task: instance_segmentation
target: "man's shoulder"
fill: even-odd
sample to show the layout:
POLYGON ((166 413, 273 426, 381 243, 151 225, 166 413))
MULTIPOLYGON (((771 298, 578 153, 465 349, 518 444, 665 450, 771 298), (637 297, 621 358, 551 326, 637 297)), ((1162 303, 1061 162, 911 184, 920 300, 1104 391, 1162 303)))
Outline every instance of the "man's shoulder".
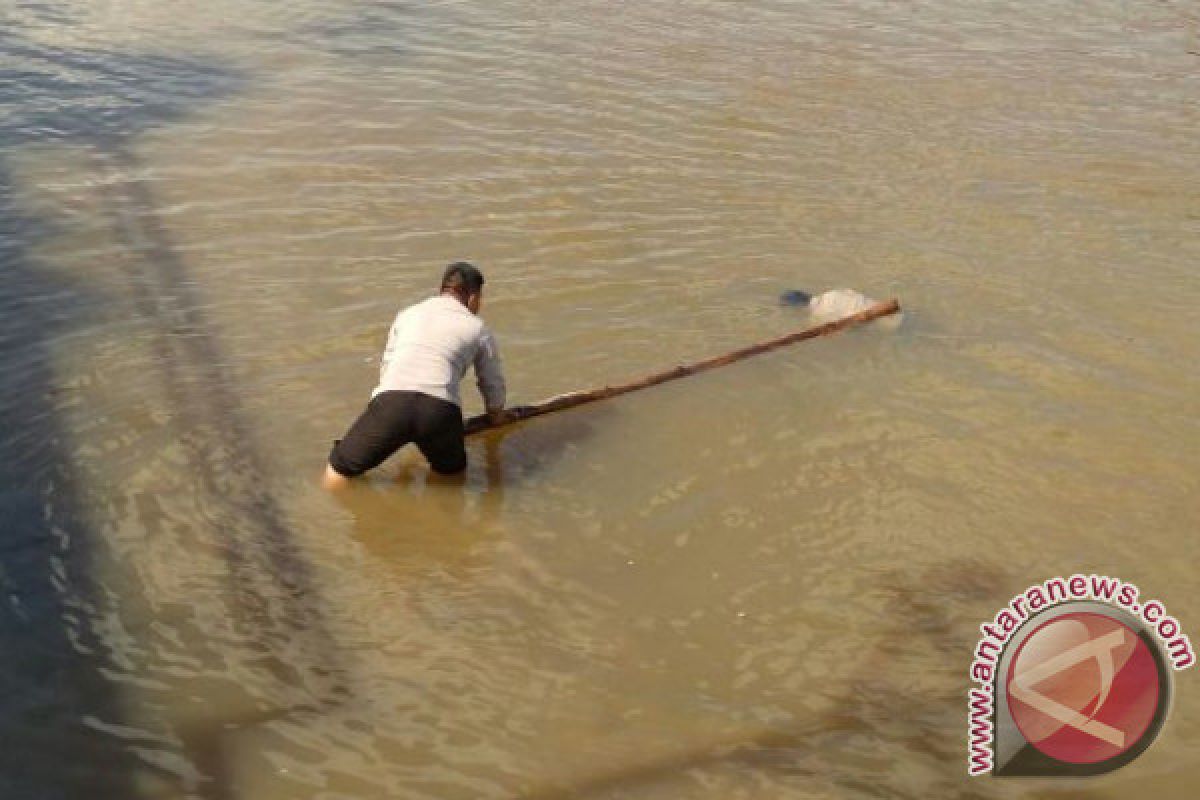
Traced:
POLYGON ((445 330, 457 330, 460 336, 464 334, 480 338, 488 332, 483 320, 455 299, 444 295, 436 295, 417 302, 400 313, 404 314, 409 311, 419 314, 445 330))
POLYGON ((406 307, 405 310, 411 310, 415 309, 436 307, 437 303, 441 298, 437 295, 433 295, 417 301, 406 307))
POLYGON ((397 316, 428 313, 436 313, 448 311, 454 311, 442 302, 443 298, 437 295, 433 295, 419 300, 401 308, 397 316))

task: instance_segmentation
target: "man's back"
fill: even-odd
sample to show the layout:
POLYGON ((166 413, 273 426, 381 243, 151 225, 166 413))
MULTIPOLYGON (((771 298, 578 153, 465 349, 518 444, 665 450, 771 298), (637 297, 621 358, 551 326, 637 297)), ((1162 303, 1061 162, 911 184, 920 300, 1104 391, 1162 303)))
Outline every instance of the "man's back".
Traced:
POLYGON ((410 390, 440 398, 460 406, 459 384, 469 366, 475 364, 480 389, 489 408, 504 407, 504 381, 495 341, 483 322, 454 297, 443 294, 420 302, 401 311, 392 325, 380 367, 380 382, 372 394, 390 390, 410 390))

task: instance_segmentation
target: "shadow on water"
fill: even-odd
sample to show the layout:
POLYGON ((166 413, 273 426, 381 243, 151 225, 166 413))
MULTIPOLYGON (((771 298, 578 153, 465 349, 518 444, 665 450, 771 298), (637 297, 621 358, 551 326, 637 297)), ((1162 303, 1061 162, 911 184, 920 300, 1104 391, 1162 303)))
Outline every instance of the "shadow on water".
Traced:
POLYGON ((583 407, 539 417, 519 423, 515 426, 477 434, 471 440, 482 440, 488 443, 503 466, 505 480, 509 486, 532 484, 559 467, 588 441, 599 435, 605 428, 603 423, 615 413, 611 399, 583 407))
MULTIPOLYGON (((344 702, 350 695, 336 643, 324 623, 309 564, 285 523, 285 511, 263 484, 268 462, 258 448, 225 365, 229 361, 202 310, 203 303, 156 211, 157 205, 148 183, 135 177, 106 184, 106 206, 121 245, 137 257, 126 262, 133 304, 139 319, 153 327, 154 360, 170 404, 184 433, 179 441, 185 451, 194 491, 203 499, 210 524, 220 530, 220 550, 229 571, 227 603, 229 616, 242 638, 267 650, 255 663, 274 674, 276 690, 294 698, 288 705, 261 710, 262 700, 249 695, 232 705, 240 711, 214 711, 199 697, 188 725, 176 731, 195 766, 208 777, 208 797, 218 800, 235 796, 221 741, 225 733, 278 719, 310 715, 344 702), (302 681, 296 668, 307 668, 316 685, 302 681)), ((107 153, 109 163, 125 176, 140 175, 144 166, 128 149, 114 148, 107 153)))
MULTIPOLYGON (((130 145, 134 137, 241 88, 241 76, 221 67, 182 58, 137 55, 39 44, 12 27, 0 32, 0 54, 11 67, 0 73, 0 378, 0 410, 5 424, 0 439, 0 554, 0 746, 0 795, 8 800, 88 797, 133 799, 145 793, 139 774, 213 800, 235 797, 220 741, 223 731, 295 713, 311 713, 348 696, 335 644, 324 626, 309 566, 286 524, 283 510, 261 482, 263 462, 236 395, 217 336, 200 310, 203 302, 156 210, 155 200, 130 145), (129 653, 99 632, 101 625, 139 631, 138 623, 121 620, 129 604, 143 606, 140 587, 122 571, 119 588, 98 577, 107 553, 105 509, 111 498, 88 496, 68 434, 49 400, 57 390, 51 343, 115 298, 98 298, 81 283, 68 283, 34 255, 34 246, 52 233, 52 220, 32 218, 21 209, 13 169, 5 155, 24 145, 83 149, 121 173, 107 188, 112 225, 124 247, 135 313, 152 332, 159 377, 180 418, 191 478, 211 524, 217 527, 228 574, 226 606, 240 634, 260 648, 283 696, 296 699, 284 707, 264 709, 264 701, 247 697, 245 719, 222 718, 203 697, 192 697, 198 711, 186 726, 152 718, 154 709, 139 709, 138 722, 155 726, 153 731, 129 728, 120 678, 138 670, 129 653), (180 750, 194 771, 172 767, 165 751, 180 750), (292 662, 299 657, 310 670, 310 682, 300 686, 292 662)), ((186 644, 203 652, 203 640, 186 644)))
POLYGON ((100 797, 134 796, 127 782, 135 762, 120 740, 98 734, 88 722, 114 723, 122 719, 112 685, 102 673, 112 660, 87 624, 87 616, 111 611, 111 604, 92 579, 93 532, 79 503, 78 484, 65 435, 45 406, 55 383, 46 342, 62 331, 65 319, 86 304, 82 292, 46 280, 27 257, 21 241, 43 226, 22 216, 15 206, 10 176, 0 161, 0 397, 0 411, 4 427, 0 447, 0 653, 0 796, 7 798, 69 798, 85 786, 100 797), (94 775, 82 775, 72 766, 81 763, 108 765, 94 775))
POLYGON ((988 607, 1012 588, 1001 573, 979 562, 956 562, 935 567, 918 576, 903 574, 869 578, 887 611, 888 632, 866 649, 846 671, 831 680, 842 687, 830 710, 790 727, 774 727, 726 741, 713 742, 658 760, 649 760, 574 781, 562 780, 522 796, 527 800, 560 800, 624 796, 657 788, 666 796, 691 794, 679 791, 686 781, 706 773, 761 775, 788 785, 837 796, 907 798, 985 798, 991 796, 983 783, 969 784, 966 774, 965 710, 966 670, 978 632, 961 610, 988 607), (947 690, 930 689, 920 673, 927 669, 961 673, 962 684, 947 690))

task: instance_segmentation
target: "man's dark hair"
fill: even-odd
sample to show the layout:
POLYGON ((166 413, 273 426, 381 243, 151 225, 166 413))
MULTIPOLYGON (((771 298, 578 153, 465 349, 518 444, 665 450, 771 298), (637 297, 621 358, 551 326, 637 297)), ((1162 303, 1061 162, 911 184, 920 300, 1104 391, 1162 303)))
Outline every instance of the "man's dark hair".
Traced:
POLYGON ((469 262, 462 261, 451 263, 444 271, 440 287, 442 291, 449 290, 464 298, 477 293, 481 290, 484 284, 484 278, 479 269, 469 262))

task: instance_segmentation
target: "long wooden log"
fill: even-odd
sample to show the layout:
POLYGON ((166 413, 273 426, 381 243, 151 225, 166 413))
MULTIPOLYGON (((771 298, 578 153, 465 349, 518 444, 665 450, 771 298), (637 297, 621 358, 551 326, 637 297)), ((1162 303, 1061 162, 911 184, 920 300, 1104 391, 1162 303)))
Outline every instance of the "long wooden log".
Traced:
MULTIPOLYGON (((617 396, 716 368, 802 341, 830 334, 898 312, 900 307, 896 298, 874 305, 858 313, 824 324, 797 331, 694 363, 681 365, 622 384, 557 395, 532 405, 518 406, 508 409, 509 419, 500 425, 506 425, 534 417, 617 396)), ((491 422, 487 415, 478 415, 465 420, 465 433, 472 434, 499 427, 491 422)))

